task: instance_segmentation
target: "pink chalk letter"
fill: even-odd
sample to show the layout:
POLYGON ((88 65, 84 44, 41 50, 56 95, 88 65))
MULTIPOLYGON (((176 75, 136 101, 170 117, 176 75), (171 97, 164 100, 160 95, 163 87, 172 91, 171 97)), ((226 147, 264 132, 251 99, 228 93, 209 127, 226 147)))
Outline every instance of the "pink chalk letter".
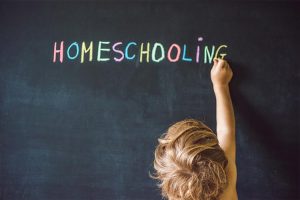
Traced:
POLYGON ((180 56, 181 50, 180 46, 174 43, 174 44, 171 45, 168 51, 168 52, 167 56, 169 61, 172 62, 176 62, 178 61, 180 56), (173 58, 175 59, 171 58, 171 54, 174 47, 175 48, 177 49, 177 53, 175 58, 173 58))
POLYGON ((123 51, 120 50, 116 48, 117 46, 122 45, 122 42, 119 42, 115 43, 112 47, 113 51, 120 54, 121 55, 120 58, 113 57, 115 58, 113 59, 117 62, 121 62, 124 58, 124 54, 123 51))
POLYGON ((57 49, 57 42, 54 43, 54 47, 53 58, 53 63, 57 62, 56 61, 56 55, 58 52, 60 57, 59 59, 62 64, 63 60, 63 56, 64 46, 64 41, 61 41, 60 45, 60 49, 57 49))

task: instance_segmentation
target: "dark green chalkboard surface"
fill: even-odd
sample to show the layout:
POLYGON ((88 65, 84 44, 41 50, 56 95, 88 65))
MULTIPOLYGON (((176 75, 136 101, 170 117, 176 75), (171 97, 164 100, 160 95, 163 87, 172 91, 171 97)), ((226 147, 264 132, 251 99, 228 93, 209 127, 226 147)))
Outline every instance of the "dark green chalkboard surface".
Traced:
POLYGON ((215 101, 209 75, 211 64, 204 61, 203 53, 206 45, 209 51, 214 46, 227 45, 222 49, 233 70, 234 76, 230 86, 236 115, 237 139, 238 196, 243 200, 299 200, 299 68, 300 4, 295 2, 224 2, 206 1, 201 3, 184 1, 180 2, 136 1, 88 2, 84 3, 66 1, 62 3, 57 1, 48 3, 26 2, 0 3, 0 196, 1 200, 148 200, 161 199, 160 192, 147 172, 152 171, 153 152, 158 138, 171 123, 190 117, 202 120, 215 130, 215 101), (137 52, 142 42, 146 50, 149 42, 151 52, 155 42, 164 45, 165 58, 159 62, 161 46, 157 45, 157 55, 149 54, 149 63, 146 52, 141 63, 137 52), (127 50, 128 58, 121 61, 122 53, 112 50, 112 45, 121 42, 114 50, 124 50, 129 42, 133 42, 127 50), (63 62, 59 60, 60 52, 55 53, 57 57, 54 63, 54 47, 56 41, 56 51, 64 40, 63 62), (181 50, 180 59, 176 60, 178 48, 174 45, 168 59, 167 50, 173 44, 178 44, 181 50), (93 40, 93 57, 91 62, 88 48, 93 40), (83 41, 87 48, 81 63, 81 53, 83 41), (199 62, 196 62, 197 44, 200 50, 199 62), (100 48, 100 61, 98 61, 99 41, 103 41, 100 48), (183 60, 184 44, 186 56, 183 60))

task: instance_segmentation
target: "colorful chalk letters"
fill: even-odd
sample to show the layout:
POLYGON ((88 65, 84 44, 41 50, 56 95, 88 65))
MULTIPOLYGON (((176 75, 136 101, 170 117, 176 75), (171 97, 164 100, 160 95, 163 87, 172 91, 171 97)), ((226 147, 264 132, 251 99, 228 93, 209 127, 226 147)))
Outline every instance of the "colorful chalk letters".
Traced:
POLYGON ((182 61, 192 63, 190 62, 201 63, 201 59, 203 63, 212 63, 213 58, 218 57, 223 58, 227 55, 226 51, 227 45, 223 44, 218 46, 212 45, 202 45, 199 43, 203 41, 203 37, 198 37, 197 44, 193 47, 182 44, 173 43, 170 45, 165 45, 159 42, 149 43, 151 42, 146 42, 138 43, 133 41, 127 42, 118 41, 113 43, 109 41, 98 41, 94 46, 94 40, 87 43, 83 40, 80 44, 77 42, 72 42, 68 43, 64 41, 59 42, 55 41, 53 47, 53 63, 59 62, 62 63, 69 61, 74 61, 78 60, 80 63, 89 62, 107 62, 111 61, 113 62, 134 61, 150 63, 150 62, 157 63, 164 61, 170 62, 172 63, 182 61), (97 56, 94 56, 95 52, 97 56))

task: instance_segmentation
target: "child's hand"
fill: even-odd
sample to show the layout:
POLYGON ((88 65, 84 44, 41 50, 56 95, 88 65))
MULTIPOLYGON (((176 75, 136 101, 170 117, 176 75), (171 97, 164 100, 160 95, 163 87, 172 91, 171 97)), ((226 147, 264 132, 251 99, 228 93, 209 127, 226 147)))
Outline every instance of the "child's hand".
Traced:
POLYGON ((211 70, 211 80, 213 84, 214 88, 216 86, 227 86, 231 79, 233 75, 233 73, 229 65, 226 60, 216 58, 212 61, 214 61, 214 64, 211 70))

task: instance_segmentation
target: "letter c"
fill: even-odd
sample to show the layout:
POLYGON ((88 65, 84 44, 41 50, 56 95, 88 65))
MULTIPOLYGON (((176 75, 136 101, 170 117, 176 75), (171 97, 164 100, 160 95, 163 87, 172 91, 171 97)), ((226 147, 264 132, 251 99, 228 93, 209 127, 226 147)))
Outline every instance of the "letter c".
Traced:
POLYGON ((125 50, 125 58, 129 60, 133 60, 135 58, 135 54, 133 54, 133 55, 129 57, 128 52, 129 47, 133 45, 135 45, 136 47, 137 43, 133 42, 129 42, 126 47, 125 50))

